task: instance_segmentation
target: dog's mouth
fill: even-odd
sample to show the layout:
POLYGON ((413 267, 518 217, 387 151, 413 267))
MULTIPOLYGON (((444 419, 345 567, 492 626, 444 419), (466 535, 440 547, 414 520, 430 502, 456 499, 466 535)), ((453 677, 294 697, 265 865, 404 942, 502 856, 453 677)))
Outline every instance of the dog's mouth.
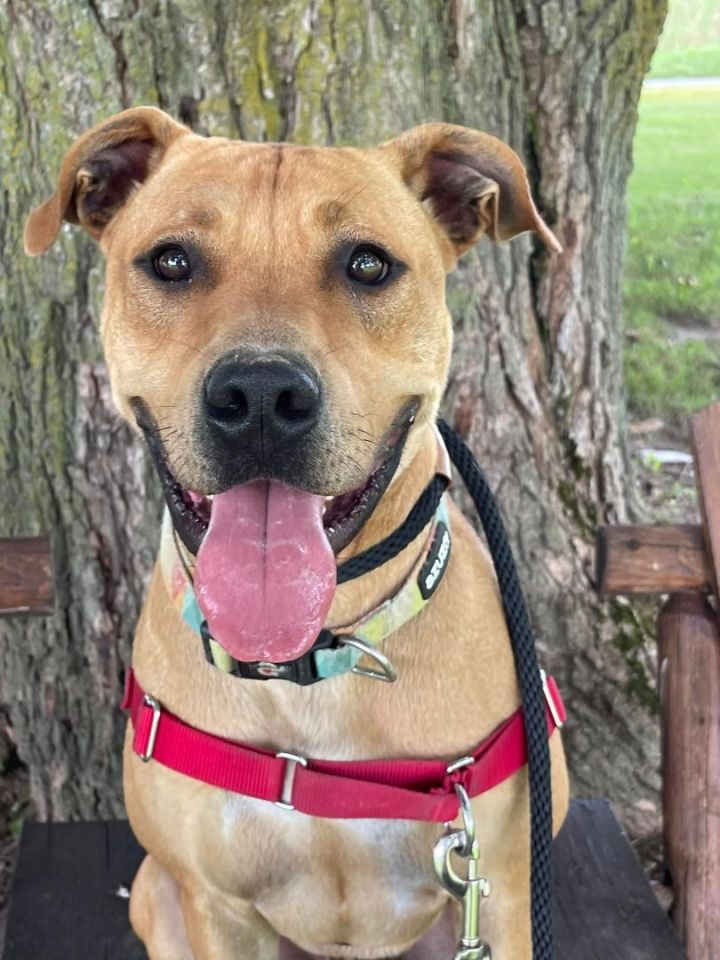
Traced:
POLYGON ((207 495, 185 487, 173 472, 153 418, 140 400, 132 404, 159 477, 176 533, 188 550, 197 556, 194 592, 214 638, 238 660, 280 662, 297 658, 310 647, 321 630, 334 595, 336 583, 336 554, 350 543, 370 517, 393 478, 419 404, 415 400, 404 406, 384 437, 365 483, 340 495, 326 496, 299 489, 280 480, 263 477, 207 495))

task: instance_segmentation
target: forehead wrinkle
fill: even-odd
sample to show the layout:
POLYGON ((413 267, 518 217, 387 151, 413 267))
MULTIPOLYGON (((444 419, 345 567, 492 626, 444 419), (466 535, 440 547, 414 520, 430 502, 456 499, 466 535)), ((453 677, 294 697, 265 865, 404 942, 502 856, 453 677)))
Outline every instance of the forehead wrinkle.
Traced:
MULTIPOLYGON (((324 200, 316 207, 315 218, 318 224, 328 230, 341 230, 344 226, 350 234, 365 231, 372 233, 376 232, 376 228, 372 227, 363 228, 360 224, 358 214, 351 210, 356 201, 367 191, 371 189, 373 183, 364 183, 357 186, 353 186, 339 196, 331 200, 324 200)), ((366 211, 362 211, 365 216, 366 211)))
POLYGON ((283 161, 283 152, 281 143, 273 146, 273 156, 274 162, 272 174, 272 182, 270 186, 270 192, 271 216, 270 220, 271 228, 271 238, 273 242, 277 232, 277 222, 278 216, 282 216, 283 210, 283 205, 281 201, 278 205, 278 188, 280 181, 280 172, 283 161))

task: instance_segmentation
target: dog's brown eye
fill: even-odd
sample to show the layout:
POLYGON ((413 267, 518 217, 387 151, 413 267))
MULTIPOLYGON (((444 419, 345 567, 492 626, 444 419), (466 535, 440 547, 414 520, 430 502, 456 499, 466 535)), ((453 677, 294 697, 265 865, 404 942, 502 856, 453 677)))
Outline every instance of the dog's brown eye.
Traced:
POLYGON ((162 280, 171 281, 178 281, 189 280, 191 273, 190 264, 188 256, 185 251, 178 247, 174 247, 165 250, 154 258, 153 264, 155 272, 162 280))
POLYGON ((352 279, 367 285, 376 285, 382 282, 388 275, 390 268, 388 261, 378 252, 370 248, 358 248, 352 253, 347 270, 348 276, 352 279))

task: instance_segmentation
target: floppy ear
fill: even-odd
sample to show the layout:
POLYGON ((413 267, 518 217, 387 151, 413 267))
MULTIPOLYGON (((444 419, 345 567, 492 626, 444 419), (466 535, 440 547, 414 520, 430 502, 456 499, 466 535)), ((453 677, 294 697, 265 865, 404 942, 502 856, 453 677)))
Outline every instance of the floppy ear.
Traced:
POLYGON ((467 250, 485 233, 495 242, 507 240, 526 231, 534 231, 554 253, 563 249, 537 211, 532 198, 524 166, 515 152, 500 140, 488 134, 451 124, 431 123, 416 127, 381 147, 397 158, 404 183, 429 207, 429 211, 451 240, 458 256, 467 250))
POLYGON ((26 253, 32 256, 45 252, 55 240, 63 220, 83 226, 96 240, 136 186, 143 183, 157 167, 170 144, 179 137, 192 133, 189 129, 179 124, 163 111, 153 107, 137 107, 115 115, 100 123, 75 141, 63 160, 56 193, 30 213, 26 224, 24 239, 26 253))

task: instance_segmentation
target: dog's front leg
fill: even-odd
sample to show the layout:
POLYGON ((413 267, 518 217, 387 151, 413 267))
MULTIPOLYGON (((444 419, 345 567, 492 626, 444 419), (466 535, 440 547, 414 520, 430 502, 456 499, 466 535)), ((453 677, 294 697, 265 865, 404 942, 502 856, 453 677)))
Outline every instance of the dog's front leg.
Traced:
POLYGON ((181 890, 172 876, 151 856, 146 856, 133 884, 130 906, 130 915, 133 928, 145 945, 150 960, 278 960, 278 937, 253 907, 246 903, 205 889, 181 890))
POLYGON ((191 889, 181 891, 181 906, 189 941, 192 947, 194 960, 278 960, 279 941, 276 933, 249 902, 226 896, 202 885, 191 889))
POLYGON ((195 960, 187 935, 181 907, 179 889, 174 879, 153 857, 148 855, 144 859, 133 883, 130 901, 130 920, 135 933, 143 942, 151 960, 195 960))
POLYGON ((193 952, 193 960, 278 960, 279 941, 277 935, 250 903, 233 898, 203 886, 198 887, 181 891, 181 905, 187 933, 193 952))
MULTIPOLYGON (((507 781, 472 802, 481 852, 480 873, 490 880, 490 896, 481 906, 481 937, 491 945, 493 960, 532 960, 529 876, 530 872, 530 831, 528 774, 526 767, 507 781)), ((566 815, 569 789, 562 742, 556 733, 550 741, 553 811, 553 834, 557 833, 566 815)))

